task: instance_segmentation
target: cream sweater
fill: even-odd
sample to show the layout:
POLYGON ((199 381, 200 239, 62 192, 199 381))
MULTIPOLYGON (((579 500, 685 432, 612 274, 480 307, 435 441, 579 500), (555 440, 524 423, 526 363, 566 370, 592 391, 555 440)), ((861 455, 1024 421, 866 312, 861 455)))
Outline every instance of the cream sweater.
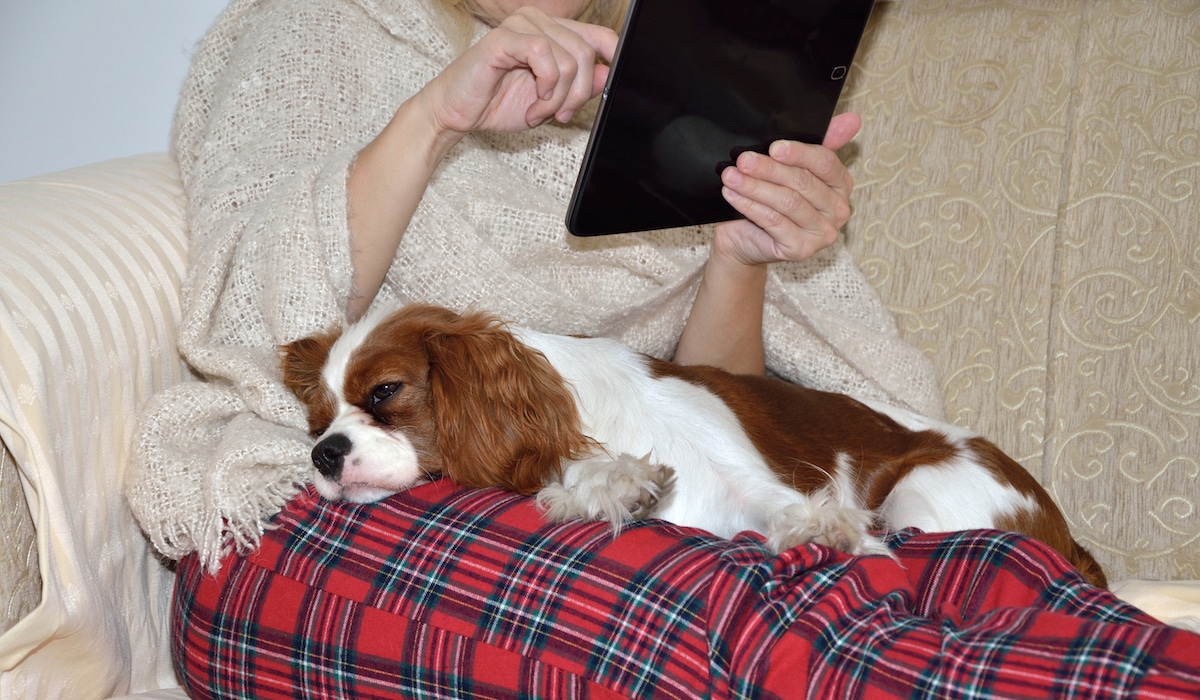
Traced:
MULTIPOLYGON (((144 530, 162 554, 175 559, 195 550, 212 569, 226 552, 253 548, 271 519, 308 479, 310 442, 302 408, 280 383, 276 346, 342 322, 351 284, 346 197, 347 172, 356 152, 381 130, 398 106, 449 63, 455 54, 427 0, 234 0, 199 45, 178 106, 173 145, 190 203, 191 256, 180 336, 181 353, 199 378, 158 395, 141 417, 127 494, 144 530)), ((547 125, 523 134, 476 134, 462 141, 441 164, 417 210, 377 300, 425 300, 458 309, 481 308, 527 327, 553 332, 611 336, 656 356, 671 356, 698 284, 712 232, 702 228, 577 240, 566 233, 562 220, 587 136, 587 114, 571 125, 547 125)), ((935 376, 923 355, 900 340, 891 317, 843 247, 837 245, 804 264, 774 264, 768 281, 765 338, 768 367, 791 381, 905 405, 930 415, 942 413, 935 376)))

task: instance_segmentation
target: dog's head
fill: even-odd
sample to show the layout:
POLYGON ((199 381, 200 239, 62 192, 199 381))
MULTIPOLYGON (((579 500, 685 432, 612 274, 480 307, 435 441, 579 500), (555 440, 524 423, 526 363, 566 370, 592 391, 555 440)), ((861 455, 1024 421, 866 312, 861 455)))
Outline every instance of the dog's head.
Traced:
POLYGON ((317 490, 328 499, 370 502, 443 474, 467 486, 496 486, 527 494, 535 492, 549 479, 557 475, 563 460, 577 456, 586 446, 575 404, 563 380, 542 354, 525 346, 497 320, 484 314, 458 314, 438 306, 414 305, 373 313, 346 329, 300 339, 281 348, 284 383, 307 408, 310 433, 317 441, 312 453, 317 490))

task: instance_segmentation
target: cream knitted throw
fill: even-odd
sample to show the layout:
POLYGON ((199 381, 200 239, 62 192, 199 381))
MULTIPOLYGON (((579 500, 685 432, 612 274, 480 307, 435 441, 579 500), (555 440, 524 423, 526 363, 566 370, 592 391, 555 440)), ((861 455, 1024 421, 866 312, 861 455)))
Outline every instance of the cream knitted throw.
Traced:
MULTIPOLYGON (((351 284, 345 181, 354 154, 384 126, 399 104, 435 75, 455 54, 427 0, 234 0, 199 46, 176 115, 174 147, 190 202, 191 258, 180 338, 181 353, 202 381, 184 383, 155 398, 140 420, 127 496, 143 528, 161 553, 175 559, 195 550, 212 570, 226 552, 254 548, 271 519, 308 479, 310 444, 301 407, 280 383, 275 346, 342 322, 351 284)), ((467 139, 441 164, 404 238, 379 300, 423 300, 461 309, 473 306, 543 331, 611 336, 657 356, 670 356, 696 290, 711 232, 697 229, 581 240, 569 237, 561 223, 588 132, 583 118, 577 125, 547 126, 519 135, 480 134, 467 139)), ((898 338, 893 321, 844 248, 838 245, 805 264, 776 265, 770 274, 765 336, 768 366, 788 380, 905 405, 938 416, 942 406, 934 376, 925 358, 898 338)))

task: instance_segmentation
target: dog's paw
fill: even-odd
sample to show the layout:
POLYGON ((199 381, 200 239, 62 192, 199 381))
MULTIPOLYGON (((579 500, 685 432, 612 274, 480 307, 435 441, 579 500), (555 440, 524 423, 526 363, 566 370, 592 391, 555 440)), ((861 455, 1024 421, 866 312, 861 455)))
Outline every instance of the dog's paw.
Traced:
POLYGON ((575 494, 561 483, 556 481, 545 485, 536 495, 536 503, 547 520, 555 522, 562 522, 585 517, 584 510, 576 498, 575 494))
POLYGON ((640 458, 627 455, 612 457, 606 455, 573 462, 564 466, 562 481, 548 484, 538 492, 537 501, 548 520, 561 521, 576 519, 609 522, 616 535, 627 520, 649 517, 670 490, 674 480, 674 471, 669 467, 650 463, 647 457, 640 458))
POLYGON ((644 519, 652 516, 656 511, 660 502, 670 492, 675 480, 675 470, 665 465, 651 464, 646 457, 636 458, 624 454, 620 459, 629 462, 610 476, 609 485, 627 509, 631 519, 644 519))
POLYGON ((890 552, 880 539, 870 534, 870 528, 875 518, 871 512, 839 499, 830 488, 826 488, 810 495, 804 500, 787 506, 772 516, 768 525, 768 546, 777 553, 802 544, 816 543, 857 555, 869 555, 880 554, 891 556, 890 552))

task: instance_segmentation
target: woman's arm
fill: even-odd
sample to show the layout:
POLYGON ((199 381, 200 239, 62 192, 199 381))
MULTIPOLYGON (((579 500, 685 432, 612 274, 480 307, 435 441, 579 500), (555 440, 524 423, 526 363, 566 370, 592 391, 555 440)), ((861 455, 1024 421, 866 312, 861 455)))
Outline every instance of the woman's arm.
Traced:
POLYGON ((706 263, 697 296, 684 327, 674 359, 679 364, 699 364, 715 366, 738 374, 763 374, 765 370, 763 341, 762 337, 764 301, 767 268, 765 264, 748 265, 713 251, 706 263))
POLYGON ((358 154, 347 181, 348 223, 351 242, 350 252, 353 275, 351 295, 347 303, 347 317, 353 321, 365 312, 382 284, 401 239, 439 162, 462 137, 454 132, 439 132, 415 99, 404 102, 381 133, 358 154))
POLYGON ((773 143, 768 156, 747 151, 722 174, 726 200, 747 219, 719 223, 694 305, 684 327, 674 360, 681 364, 707 364, 738 373, 764 373, 762 329, 764 297, 769 262, 804 259, 833 244, 850 215, 849 198, 854 182, 834 152, 848 143, 859 130, 862 120, 851 112, 834 118, 821 146, 785 141, 773 143))
POLYGON ((367 309, 383 282, 401 240, 440 160, 468 133, 478 130, 517 131, 532 128, 551 119, 567 122, 579 108, 604 88, 617 37, 611 29, 553 17, 526 6, 508 17, 397 110, 391 122, 359 154, 347 182, 353 289, 347 308, 349 319, 355 319, 367 309))

